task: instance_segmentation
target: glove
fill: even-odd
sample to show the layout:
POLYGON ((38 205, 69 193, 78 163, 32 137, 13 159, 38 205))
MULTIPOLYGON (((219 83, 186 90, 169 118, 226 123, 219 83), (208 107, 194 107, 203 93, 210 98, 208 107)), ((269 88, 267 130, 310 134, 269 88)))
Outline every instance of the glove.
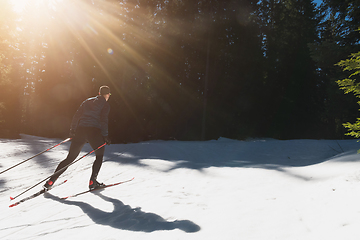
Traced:
POLYGON ((70 138, 74 138, 76 134, 75 131, 76 130, 71 129, 69 135, 70 138))
POLYGON ((109 137, 107 136, 105 136, 103 137, 106 144, 109 145, 111 144, 111 141, 109 137))

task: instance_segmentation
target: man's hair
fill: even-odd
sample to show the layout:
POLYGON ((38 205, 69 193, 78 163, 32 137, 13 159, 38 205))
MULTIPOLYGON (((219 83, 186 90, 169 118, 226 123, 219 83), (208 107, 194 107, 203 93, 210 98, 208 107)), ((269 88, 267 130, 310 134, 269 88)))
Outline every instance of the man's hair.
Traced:
POLYGON ((110 93, 110 88, 107 86, 101 86, 99 89, 99 94, 101 95, 105 95, 110 93))

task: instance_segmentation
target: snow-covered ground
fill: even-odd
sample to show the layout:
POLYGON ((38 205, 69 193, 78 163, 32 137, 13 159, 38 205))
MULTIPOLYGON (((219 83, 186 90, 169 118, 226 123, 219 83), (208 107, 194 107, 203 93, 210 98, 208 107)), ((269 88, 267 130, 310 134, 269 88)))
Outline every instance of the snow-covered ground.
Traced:
MULTIPOLYGON (((103 164, 98 180, 108 183, 135 178, 132 182, 66 200, 59 198, 87 189, 94 155, 89 156, 72 165, 60 178, 69 181, 44 195, 11 208, 9 197, 14 196, 51 174, 59 162, 66 158, 69 142, 0 175, 0 239, 52 240, 73 239, 100 240, 131 239, 225 239, 263 240, 322 239, 360 239, 360 155, 356 154, 360 146, 357 140, 291 140, 257 139, 242 141, 221 138, 217 140, 202 142, 163 141, 152 141, 133 144, 115 144, 107 146, 103 164)), ((59 139, 50 139, 23 135, 21 140, 0 139, 0 172, 59 142, 59 139)), ((15 200, 19 200, 41 189, 41 185, 15 200)), ((91 150, 87 145, 79 156, 91 150)))

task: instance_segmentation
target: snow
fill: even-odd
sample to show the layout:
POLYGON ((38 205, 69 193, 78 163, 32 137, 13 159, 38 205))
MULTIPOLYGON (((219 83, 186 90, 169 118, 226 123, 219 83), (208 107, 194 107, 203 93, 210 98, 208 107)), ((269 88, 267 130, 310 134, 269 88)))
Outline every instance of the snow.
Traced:
MULTIPOLYGON (((131 182, 66 200, 59 198, 86 190, 94 156, 88 156, 71 166, 58 181, 68 179, 66 183, 44 195, 10 208, 9 196, 14 196, 52 174, 58 163, 66 157, 70 143, 66 143, 0 175, 0 239, 53 239, 103 239, 107 240, 124 239, 255 239, 273 240, 312 239, 358 239, 360 232, 360 157, 357 153, 360 145, 356 140, 296 140, 250 139, 243 141, 220 138, 216 140, 201 142, 166 141, 153 141, 130 144, 113 144, 106 147, 103 165, 98 180, 109 183, 136 178, 131 182)), ((62 140, 23 135, 19 140, 0 139, 1 157, 0 172, 60 142, 62 140)), ((41 189, 42 184, 15 200, 19 200, 41 189)), ((79 157, 92 150, 86 145, 79 157)))

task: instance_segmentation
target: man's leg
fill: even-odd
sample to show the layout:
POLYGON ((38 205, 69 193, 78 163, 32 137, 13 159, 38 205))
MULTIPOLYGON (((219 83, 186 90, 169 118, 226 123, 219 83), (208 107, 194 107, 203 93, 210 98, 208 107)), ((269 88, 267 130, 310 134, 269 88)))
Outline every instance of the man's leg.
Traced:
MULTIPOLYGON (((101 130, 96 128, 92 128, 89 132, 88 136, 88 140, 90 144, 93 149, 97 149, 97 148, 105 143, 105 142, 102 135, 101 134, 101 130)), ((95 152, 96 156, 96 158, 93 164, 92 169, 92 174, 90 178, 90 180, 96 180, 99 172, 102 165, 103 157, 105 151, 105 147, 102 147, 95 152)))
POLYGON ((72 163, 76 158, 79 154, 82 148, 86 142, 85 136, 83 134, 81 130, 77 132, 75 137, 73 139, 70 146, 69 152, 66 159, 61 162, 56 169, 54 173, 57 173, 51 177, 50 180, 53 184, 61 174, 66 171, 67 167, 66 166, 72 163))
POLYGON ((102 165, 103 157, 103 155, 96 155, 96 159, 93 164, 92 169, 92 174, 90 178, 92 180, 96 180, 97 178, 97 176, 99 172, 102 165))

